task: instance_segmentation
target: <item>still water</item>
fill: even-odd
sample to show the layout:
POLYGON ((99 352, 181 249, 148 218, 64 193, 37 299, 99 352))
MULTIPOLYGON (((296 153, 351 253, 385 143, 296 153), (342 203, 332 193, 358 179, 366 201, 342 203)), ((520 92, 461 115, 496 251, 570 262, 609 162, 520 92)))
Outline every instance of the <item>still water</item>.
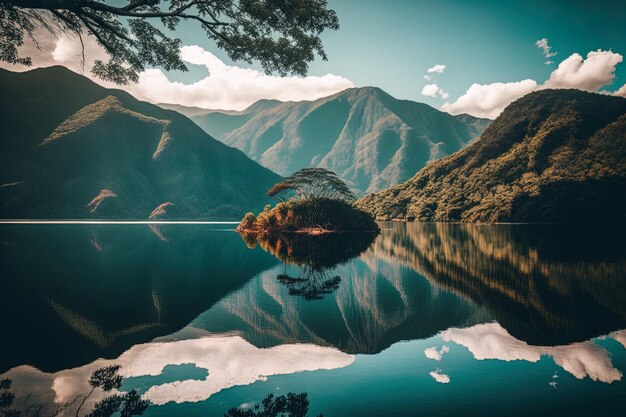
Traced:
MULTIPOLYGON (((626 247, 624 227, 582 227, 547 225, 486 225, 381 223, 381 235, 343 235, 257 242, 228 230, 233 225, 96 225, 0 225, 1 315, 4 329, 0 350, 0 379, 11 379, 12 407, 28 416, 39 406, 43 417, 90 390, 88 379, 94 370, 113 364, 121 365, 122 391, 137 390, 150 404, 145 416, 221 416, 231 408, 251 409, 269 394, 308 393, 310 416, 394 416, 443 415, 493 416, 508 415, 621 415, 626 406, 626 247)), ((107 395, 98 389, 86 400, 81 416, 107 395)), ((70 404, 59 415, 75 415, 76 406, 70 404)))

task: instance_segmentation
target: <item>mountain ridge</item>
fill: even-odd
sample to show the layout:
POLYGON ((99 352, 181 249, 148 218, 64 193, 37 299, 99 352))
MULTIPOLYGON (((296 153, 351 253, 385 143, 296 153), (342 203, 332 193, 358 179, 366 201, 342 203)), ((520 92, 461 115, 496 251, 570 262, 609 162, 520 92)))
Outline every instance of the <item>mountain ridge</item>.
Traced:
POLYGON ((376 86, 350 88, 317 100, 293 102, 259 101, 240 112, 226 114, 218 111, 191 117, 198 125, 224 142, 241 150, 256 161, 282 175, 287 175, 301 168, 313 166, 333 170, 358 193, 380 189, 403 181, 409 178, 429 161, 448 155, 475 139, 490 122, 486 119, 478 119, 468 115, 461 117, 449 115, 422 103, 396 99, 376 86))
POLYGON ((183 115, 136 99, 121 90, 107 89, 63 67, 51 67, 19 73, 0 70, 0 120, 4 133, 0 142, 3 152, 0 156, 0 218, 83 218, 87 217, 145 219, 159 207, 164 206, 157 213, 163 218, 238 218, 252 208, 260 209, 268 200, 263 191, 279 180, 279 176, 246 157, 242 152, 215 140, 183 115), (251 177, 256 179, 254 185, 249 181, 251 177))
POLYGON ((397 218, 424 221, 502 222, 557 222, 588 218, 624 219, 622 192, 626 184, 626 99, 576 90, 558 90, 554 89, 530 93, 514 102, 486 129, 478 140, 459 152, 430 164, 406 182, 363 197, 356 204, 381 219, 397 218))

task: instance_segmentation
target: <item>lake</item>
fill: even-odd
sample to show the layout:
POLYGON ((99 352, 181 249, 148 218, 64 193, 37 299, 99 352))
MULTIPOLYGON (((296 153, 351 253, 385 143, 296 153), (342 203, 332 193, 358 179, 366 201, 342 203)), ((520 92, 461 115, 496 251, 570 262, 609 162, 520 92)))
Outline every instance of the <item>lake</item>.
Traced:
MULTIPOLYGON (((145 416, 221 416, 231 408, 251 409, 269 394, 308 393, 309 416, 396 416, 435 415, 476 416, 581 415, 621 416, 626 404, 626 230, 623 226, 483 225, 385 222, 379 236, 350 234, 257 241, 237 235, 232 224, 0 224, 0 240, 3 334, 0 361, 0 379, 10 378, 15 408, 27 414, 41 405, 43 415, 89 391, 88 379, 92 371, 111 364, 121 364, 122 391, 136 390, 151 403, 145 416)), ((106 395, 97 389, 85 404, 85 412, 106 395)), ((59 415, 75 415, 72 405, 59 415)))

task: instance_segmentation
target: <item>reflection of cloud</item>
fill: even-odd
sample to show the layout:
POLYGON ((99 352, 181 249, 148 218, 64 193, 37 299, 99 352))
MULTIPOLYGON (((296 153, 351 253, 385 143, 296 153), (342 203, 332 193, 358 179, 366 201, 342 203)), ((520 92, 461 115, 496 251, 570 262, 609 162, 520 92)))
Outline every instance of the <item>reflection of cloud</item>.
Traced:
MULTIPOLYGON (((22 398, 31 393, 31 400, 48 404, 53 401, 59 404, 89 390, 88 382, 89 376, 95 369, 115 363, 122 366, 120 373, 125 377, 159 376, 167 365, 192 364, 209 372, 204 380, 188 379, 151 386, 142 397, 156 404, 204 401, 217 392, 235 386, 252 384, 257 381, 265 380, 270 376, 317 370, 342 368, 353 363, 355 356, 342 353, 336 349, 308 344, 282 345, 266 349, 257 348, 238 336, 221 336, 171 342, 156 342, 133 346, 116 360, 98 360, 88 365, 48 375, 27 365, 10 370, 3 376, 14 380, 14 392, 22 398)), ((97 392, 90 405, 102 397, 102 393, 97 392)))
POLYGON ((448 375, 441 373, 443 372, 439 369, 435 370, 437 371, 433 371, 429 372, 430 376, 434 378, 436 382, 441 383, 450 383, 450 378, 448 375))
POLYGON ((442 332, 442 339, 447 342, 454 342, 468 348, 476 360, 495 359, 507 361, 518 360, 537 362, 542 355, 551 356, 556 364, 580 380, 588 376, 595 381, 610 383, 621 379, 622 373, 613 366, 609 354, 605 349, 591 341, 576 343, 570 345, 549 347, 543 346, 533 346, 516 339, 497 323, 480 324, 464 329, 453 328, 442 332))
POLYGON ((435 346, 425 349, 424 353, 427 358, 439 361, 442 359, 443 355, 449 352, 449 347, 444 345, 440 350, 437 350, 435 346))

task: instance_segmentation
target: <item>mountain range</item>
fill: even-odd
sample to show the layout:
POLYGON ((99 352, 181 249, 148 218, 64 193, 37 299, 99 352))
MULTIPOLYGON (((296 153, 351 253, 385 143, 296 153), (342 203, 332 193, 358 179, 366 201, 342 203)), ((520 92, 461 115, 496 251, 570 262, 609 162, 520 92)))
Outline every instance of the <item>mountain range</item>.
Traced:
POLYGON ((543 90, 526 95, 513 103, 484 131, 479 140, 453 155, 431 163, 409 180, 386 190, 368 195, 358 201, 356 205, 381 219, 401 219, 425 221, 498 222, 572 222, 592 219, 609 221, 626 220, 626 99, 614 96, 584 92, 579 90, 543 90))
POLYGON ((375 86, 349 89, 314 101, 282 102, 274 100, 261 100, 240 112, 212 110, 198 115, 198 109, 172 105, 164 105, 187 115, 208 133, 230 146, 238 148, 255 161, 281 175, 285 176, 305 167, 323 167, 334 171, 358 193, 377 191, 407 180, 429 162, 454 153, 478 137, 491 121, 466 115, 453 116, 435 109, 425 104, 394 98, 375 86))
POLYGON ((281 178, 255 162, 241 152, 214 139, 183 115, 136 99, 124 91, 105 88, 63 67, 51 67, 18 73, 0 69, 0 125, 3 131, 0 142, 0 218, 124 218, 135 219, 158 218, 239 218, 247 211, 260 209, 267 201, 265 191, 281 178))

